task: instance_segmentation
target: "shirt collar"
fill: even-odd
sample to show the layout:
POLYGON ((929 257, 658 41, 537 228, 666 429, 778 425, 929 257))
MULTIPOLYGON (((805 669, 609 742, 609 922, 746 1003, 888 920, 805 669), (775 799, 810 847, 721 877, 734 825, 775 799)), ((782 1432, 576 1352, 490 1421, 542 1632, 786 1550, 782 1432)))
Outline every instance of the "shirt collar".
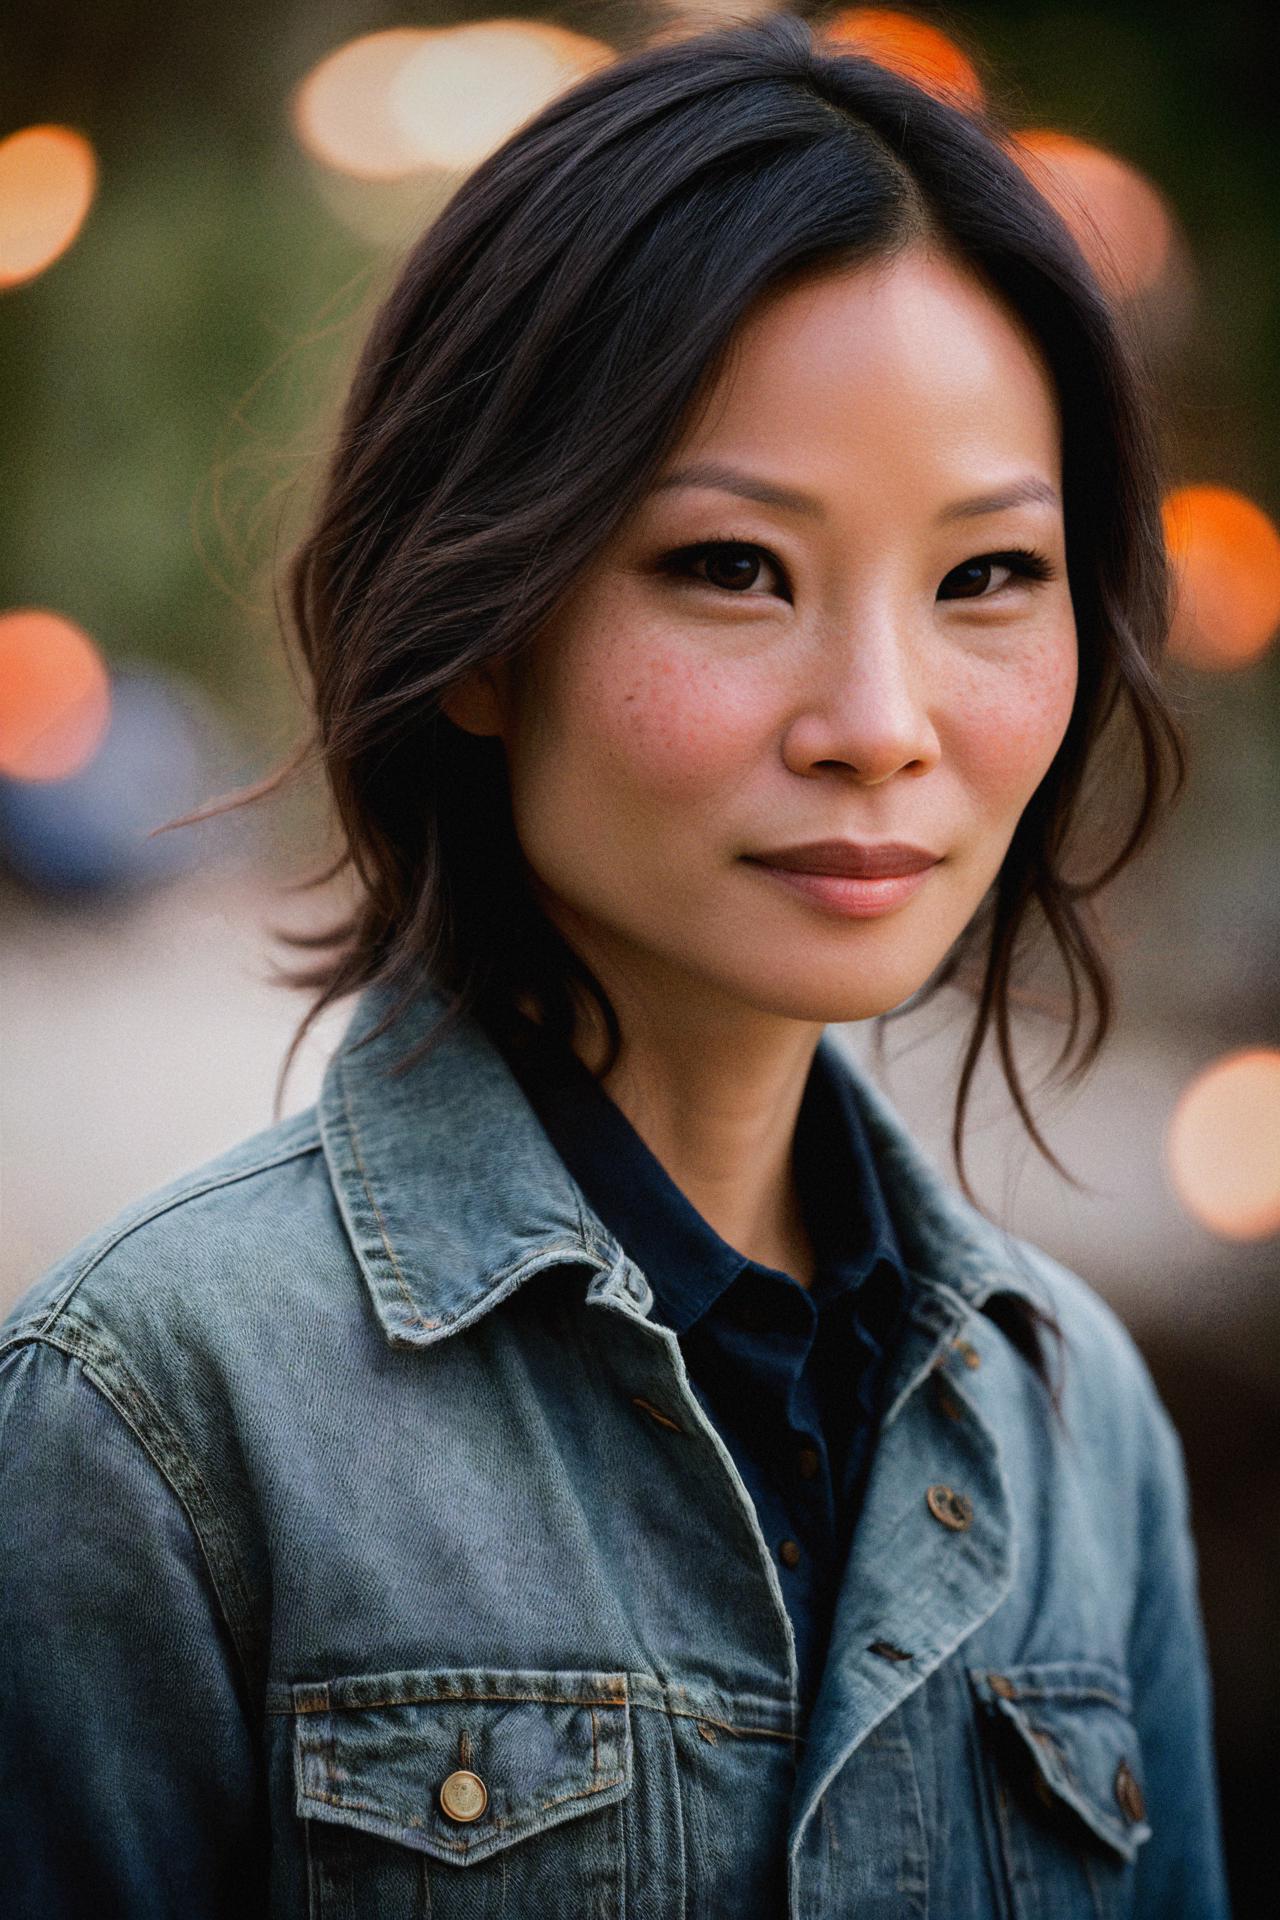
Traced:
MULTIPOLYGON (((628 1259, 564 1164, 499 1049, 477 1020, 453 1017, 423 1058, 401 1067, 450 1007, 440 990, 423 989, 384 1033, 369 1037, 395 1004, 390 989, 375 985, 360 994, 344 1038, 327 1066, 317 1104, 322 1146, 341 1218, 385 1334, 394 1345, 429 1345, 472 1323, 541 1269, 575 1263, 596 1274, 619 1269, 628 1259)), ((976 1308, 994 1291, 1012 1291, 1035 1303, 1041 1298, 1021 1242, 991 1223, 942 1178, 888 1100, 861 1069, 839 1028, 827 1028, 820 1043, 824 1062, 861 1126, 885 1212, 904 1266, 920 1284, 976 1308)))
MULTIPOLYGON (((726 1242, 694 1207, 623 1112, 571 1048, 534 1063, 512 1061, 513 1070, 555 1148, 592 1207, 644 1273, 655 1294, 662 1322, 679 1334, 689 1330, 747 1267, 770 1273, 726 1242)), ((823 1037, 816 1051, 797 1118, 796 1165, 801 1197, 820 1268, 815 1297, 855 1286, 882 1258, 900 1270, 901 1257, 859 1113, 837 1055, 823 1037)))

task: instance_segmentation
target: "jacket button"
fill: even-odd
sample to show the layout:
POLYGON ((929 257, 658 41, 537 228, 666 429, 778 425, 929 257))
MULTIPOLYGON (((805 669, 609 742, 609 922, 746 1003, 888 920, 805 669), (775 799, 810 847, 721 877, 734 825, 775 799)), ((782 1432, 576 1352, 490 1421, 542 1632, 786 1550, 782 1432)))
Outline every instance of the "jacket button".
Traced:
POLYGON ((801 1550, 799 1544, 793 1539, 786 1539, 779 1546, 779 1556, 787 1567, 794 1568, 798 1565, 801 1557, 801 1550))
POLYGON ((973 1510, 970 1502, 965 1496, 942 1484, 936 1484, 927 1488, 926 1501, 932 1516, 946 1527, 958 1531, 968 1530, 973 1518, 973 1510))
POLYGON ((440 1808, 449 1819, 459 1823, 471 1822, 481 1817, 487 1808, 488 1796, 484 1781, 476 1774, 468 1770, 456 1770, 447 1777, 440 1789, 440 1808))
POLYGON ((1146 1809, 1142 1791, 1126 1760, 1122 1758, 1117 1768, 1114 1783, 1115 1798, 1121 1809, 1129 1820, 1136 1823, 1144 1819, 1146 1809))

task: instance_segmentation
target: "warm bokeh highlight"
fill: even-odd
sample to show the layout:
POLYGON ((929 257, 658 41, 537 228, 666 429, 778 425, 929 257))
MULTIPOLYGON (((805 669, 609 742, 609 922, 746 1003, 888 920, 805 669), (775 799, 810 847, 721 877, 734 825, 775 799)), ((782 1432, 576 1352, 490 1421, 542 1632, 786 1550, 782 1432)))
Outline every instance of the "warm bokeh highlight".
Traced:
POLYGON ((555 98, 590 71, 614 59, 613 50, 599 40, 550 24, 501 19, 469 24, 434 34, 397 72, 391 88, 392 112, 424 164, 454 170, 474 166, 555 98))
POLYGON ((97 165, 93 147, 83 135, 66 126, 43 124, 26 128, 0 141, 0 288, 17 285, 42 273, 70 247, 80 230, 93 201, 97 185, 97 165))
POLYGON ((357 179, 391 181, 429 169, 462 170, 472 167, 571 84, 615 55, 602 41, 547 23, 498 18, 440 30, 396 29, 364 35, 331 52, 302 82, 292 98, 292 121, 301 145, 323 165, 357 179))
POLYGON ((1130 298, 1154 290, 1168 270, 1173 256, 1175 229, 1172 215, 1159 189, 1132 164, 1089 142, 1055 129, 1030 128, 1017 132, 1010 149, 1034 185, 1060 212, 1097 277, 1112 298, 1130 298))
POLYGON ((835 43, 840 50, 860 53, 916 82, 926 90, 972 109, 984 105, 984 90, 973 63, 949 37, 939 29, 911 15, 888 9, 857 7, 840 10, 829 22, 819 24, 820 36, 835 43))
POLYGON ((1203 1071, 1185 1090, 1172 1116, 1165 1143, 1166 1161, 1175 1191, 1188 1213, 1213 1232, 1232 1240, 1256 1240, 1280 1231, 1280 1049, 1252 1048, 1232 1052, 1203 1071))
POLYGON ((1266 649, 1280 628, 1280 532, 1265 511, 1238 491, 1215 485, 1194 485, 1168 495, 1163 512, 1165 539, 1179 586, 1170 649, 1189 665, 1208 670, 1232 670, 1252 664, 1266 649))
POLYGON ((75 773, 90 760, 100 744, 109 723, 111 706, 108 670, 96 645, 86 632, 66 617, 37 607, 0 613, 0 774, 25 781, 58 780, 75 773))
POLYGON ((301 83, 293 97, 291 111, 294 128, 303 147, 323 165, 361 179, 392 180, 418 169, 421 163, 391 108, 392 85, 402 65, 432 37, 429 30, 404 28, 372 33, 341 46, 320 62, 301 83))

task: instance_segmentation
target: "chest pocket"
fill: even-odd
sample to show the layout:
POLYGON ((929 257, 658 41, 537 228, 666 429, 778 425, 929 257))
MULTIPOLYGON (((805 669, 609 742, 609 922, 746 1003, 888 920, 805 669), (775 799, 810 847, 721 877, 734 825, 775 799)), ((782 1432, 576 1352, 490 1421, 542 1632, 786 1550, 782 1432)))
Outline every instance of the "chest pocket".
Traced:
POLYGON ((1112 1663, 1089 1661, 1009 1666, 998 1672, 970 1669, 969 1678, 983 1725, 997 1876, 1012 1920, 1115 1920, 1131 1911, 1135 1862, 1140 1846, 1152 1833, 1145 1816, 1141 1762, 1126 1675, 1112 1663))
POLYGON ((367 1675, 294 1686, 293 1758, 296 1813, 304 1824, 310 1914, 314 1920, 441 1920, 572 1914, 580 1920, 614 1920, 626 1911, 623 1803, 632 1787, 632 1737, 625 1673, 450 1670, 367 1675))

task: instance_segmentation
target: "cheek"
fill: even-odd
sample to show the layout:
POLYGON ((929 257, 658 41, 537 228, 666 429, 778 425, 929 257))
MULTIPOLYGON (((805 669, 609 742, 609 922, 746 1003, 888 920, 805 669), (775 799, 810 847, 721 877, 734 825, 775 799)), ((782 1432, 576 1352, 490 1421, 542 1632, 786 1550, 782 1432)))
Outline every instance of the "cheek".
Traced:
POLYGON ((997 809, 1020 808, 1029 800, 1050 765, 1069 724, 1076 690, 1077 664, 1074 636, 1069 644, 1040 652, 1017 669, 974 687, 957 723, 964 765, 980 804, 997 809))
POLYGON ((767 728, 770 706, 766 693, 740 673, 730 672, 722 662, 694 655, 687 647, 636 644, 600 663, 579 688, 577 710, 587 743, 602 763, 601 771, 613 784, 644 793, 656 802, 685 804, 721 789, 740 770, 745 771, 767 728))

